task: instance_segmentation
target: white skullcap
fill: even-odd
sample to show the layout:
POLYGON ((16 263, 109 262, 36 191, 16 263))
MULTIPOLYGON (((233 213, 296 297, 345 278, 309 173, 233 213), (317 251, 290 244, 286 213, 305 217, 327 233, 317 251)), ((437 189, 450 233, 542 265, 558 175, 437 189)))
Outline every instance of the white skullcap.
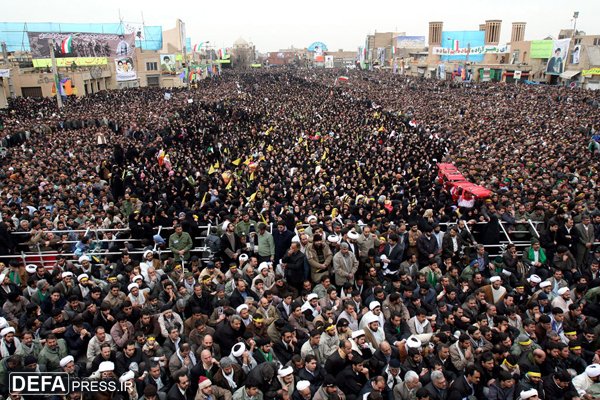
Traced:
POLYGON ((596 377, 600 375, 600 364, 590 364, 585 370, 586 374, 590 377, 596 377))
POLYGON ((298 235, 294 236, 292 239, 292 243, 300 243, 300 240, 298 235))
POLYGON ((115 366, 113 362, 109 361, 104 361, 99 364, 99 368, 98 370, 101 374, 101 372, 114 371, 115 366))
POLYGON ((246 347, 244 343, 240 342, 235 345, 234 346, 232 349, 232 354, 236 357, 241 357, 246 350, 246 347))
POLYGON ((363 329, 361 329, 353 332, 352 333, 352 337, 353 339, 358 337, 366 335, 363 329))
POLYGON ((6 327, 0 331, 0 336, 4 337, 6 335, 10 333, 15 333, 15 328, 13 327, 6 327))
POLYGON ((129 284, 127 288, 128 288, 128 291, 131 291, 133 287, 134 288, 138 288, 139 290, 139 286, 138 284, 134 282, 134 283, 129 284))
POLYGON ((278 374, 280 377, 284 377, 289 375, 293 373, 293 368, 290 366, 286 367, 288 368, 283 368, 279 369, 278 374))
POLYGON ((84 273, 85 274, 80 274, 77 278, 77 279, 80 283, 83 279, 89 279, 89 275, 84 273))
POLYGON ((494 276, 490 278, 490 282, 492 283, 498 281, 502 280, 501 279, 501 277, 499 276, 494 276))
POLYGON ((132 371, 130 370, 126 372, 119 378, 119 380, 121 383, 126 382, 130 380, 135 378, 135 373, 132 371))
POLYGON ((541 282, 539 285, 540 288, 544 288, 549 286, 552 284, 548 281, 543 281, 545 282, 541 282))
POLYGON ((246 254, 241 254, 239 257, 240 260, 244 262, 248 260, 248 255, 246 254))
POLYGON ((312 293, 307 296, 307 302, 309 302, 314 299, 318 299, 318 295, 314 293, 312 293))
POLYGON ((422 343, 421 342, 418 338, 412 336, 408 338, 406 343, 409 348, 417 348, 421 347, 422 343))
POLYGON ((138 280, 138 279, 143 281, 144 280, 143 276, 139 275, 138 275, 134 276, 134 277, 132 281, 134 282, 138 280))
POLYGON ((310 221, 314 220, 318 220, 318 218, 316 216, 312 215, 308 217, 307 220, 310 224, 310 221))
POLYGON ((84 261, 90 261, 90 259, 87 255, 83 255, 78 259, 79 263, 82 263, 84 261))
POLYGON ((144 261, 149 253, 152 254, 153 252, 152 250, 146 250, 143 255, 144 261))
POLYGON ((357 233, 354 231, 349 231, 348 234, 348 238, 353 240, 357 240, 359 237, 358 233, 357 233))
POLYGON ((330 235, 327 237, 327 241, 331 243, 336 243, 340 240, 339 239, 336 235, 330 235))
POLYGON ((380 303, 377 301, 372 301, 371 303, 370 301, 369 308, 371 311, 378 307, 381 307, 380 303))
POLYGON ((242 312, 241 311, 245 309, 249 309, 249 306, 246 304, 242 304, 236 308, 236 311, 238 314, 242 312))
POLYGON ((70 355, 65 357, 60 360, 60 366, 63 367, 64 367, 71 362, 74 362, 74 357, 70 355))
POLYGON ((0 329, 2 329, 9 326, 8 322, 7 321, 4 317, 0 317, 0 329))
POLYGON ((566 292, 570 290, 568 287, 563 287, 558 290, 558 294, 561 296, 566 293, 566 292))
POLYGON ((262 262, 259 266, 258 270, 259 274, 262 270, 266 269, 269 269, 269 264, 268 266, 267 262, 262 262))
POLYGON ((225 221, 223 225, 223 229, 224 231, 227 230, 228 227, 230 223, 229 221, 225 221))
POLYGON ((25 267, 28 274, 34 274, 36 272, 37 268, 37 266, 33 264, 30 264, 25 267))
POLYGON ((368 325, 374 322, 380 322, 379 318, 376 316, 372 314, 365 317, 366 319, 366 324, 368 325))
POLYGON ((535 274, 532 274, 528 280, 531 282, 535 282, 533 283, 539 284, 541 281, 541 277, 535 274))
POLYGON ((65 271, 67 272, 63 272, 62 275, 63 278, 71 276, 72 278, 73 274, 73 273, 69 271, 65 271))
POLYGON ((535 389, 533 388, 528 390, 520 392, 520 398, 524 400, 531 398, 532 396, 536 396, 538 395, 538 391, 535 389))
POLYGON ((299 381, 297 385, 297 390, 300 391, 304 390, 310 387, 310 385, 309 381, 305 380, 301 380, 303 381, 299 381))

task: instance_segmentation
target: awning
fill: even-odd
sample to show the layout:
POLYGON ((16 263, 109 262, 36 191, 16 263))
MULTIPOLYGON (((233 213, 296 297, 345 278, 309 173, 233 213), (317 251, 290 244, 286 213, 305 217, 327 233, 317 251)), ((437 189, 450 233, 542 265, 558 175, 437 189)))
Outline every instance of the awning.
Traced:
POLYGON ((571 79, 575 77, 576 75, 580 74, 581 71, 566 71, 560 74, 560 76, 561 78, 566 79, 571 79))

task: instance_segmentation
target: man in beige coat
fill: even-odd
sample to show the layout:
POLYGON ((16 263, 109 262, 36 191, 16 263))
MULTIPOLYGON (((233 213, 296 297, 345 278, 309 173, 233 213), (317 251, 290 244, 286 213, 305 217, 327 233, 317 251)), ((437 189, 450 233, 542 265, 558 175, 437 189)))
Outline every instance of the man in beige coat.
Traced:
POLYGON ((306 248, 306 257, 310 268, 311 278, 313 282, 320 282, 321 277, 329 274, 333 257, 331 250, 328 245, 323 242, 321 235, 315 234, 313 237, 312 243, 309 243, 306 248))
POLYGON ((342 243, 340 246, 340 251, 333 257, 333 267, 335 278, 335 282, 338 287, 342 286, 347 282, 353 285, 355 281, 355 275, 358 269, 358 262, 354 254, 349 251, 349 247, 347 243, 342 243))

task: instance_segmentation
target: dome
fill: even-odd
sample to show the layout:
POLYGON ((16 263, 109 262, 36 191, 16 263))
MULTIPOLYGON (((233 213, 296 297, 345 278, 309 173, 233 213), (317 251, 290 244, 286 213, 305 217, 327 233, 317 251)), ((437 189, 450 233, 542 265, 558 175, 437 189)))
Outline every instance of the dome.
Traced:
POLYGON ((248 42, 241 37, 234 42, 233 47, 248 47, 248 42))

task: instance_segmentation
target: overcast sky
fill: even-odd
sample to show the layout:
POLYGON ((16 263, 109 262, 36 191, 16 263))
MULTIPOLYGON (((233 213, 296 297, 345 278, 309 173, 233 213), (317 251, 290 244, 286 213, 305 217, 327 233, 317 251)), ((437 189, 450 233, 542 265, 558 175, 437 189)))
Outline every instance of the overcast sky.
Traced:
POLYGON ((119 22, 119 9, 123 21, 141 22, 143 17, 146 25, 160 25, 165 29, 173 28, 178 17, 186 23, 187 34, 194 44, 209 41, 216 47, 229 46, 240 36, 255 43, 259 51, 266 52, 291 47, 304 48, 316 41, 324 42, 330 50, 344 49, 352 52, 365 43, 365 35, 376 32, 404 32, 411 36, 428 36, 428 21, 444 21, 444 31, 475 30, 487 19, 499 19, 503 21, 501 32, 501 44, 510 41, 511 22, 527 22, 525 40, 543 39, 548 36, 556 37, 561 28, 571 28, 573 12, 580 11, 577 28, 589 34, 600 34, 597 21, 600 16, 600 7, 592 1, 583 2, 526 0, 482 1, 467 0, 452 2, 436 0, 403 2, 397 0, 359 1, 306 0, 293 2, 269 0, 220 0, 193 2, 146 0, 123 1, 55 0, 51 2, 39 0, 27 0, 26 2, 4 1, 1 19, 5 22, 77 22, 112 23, 119 22))

